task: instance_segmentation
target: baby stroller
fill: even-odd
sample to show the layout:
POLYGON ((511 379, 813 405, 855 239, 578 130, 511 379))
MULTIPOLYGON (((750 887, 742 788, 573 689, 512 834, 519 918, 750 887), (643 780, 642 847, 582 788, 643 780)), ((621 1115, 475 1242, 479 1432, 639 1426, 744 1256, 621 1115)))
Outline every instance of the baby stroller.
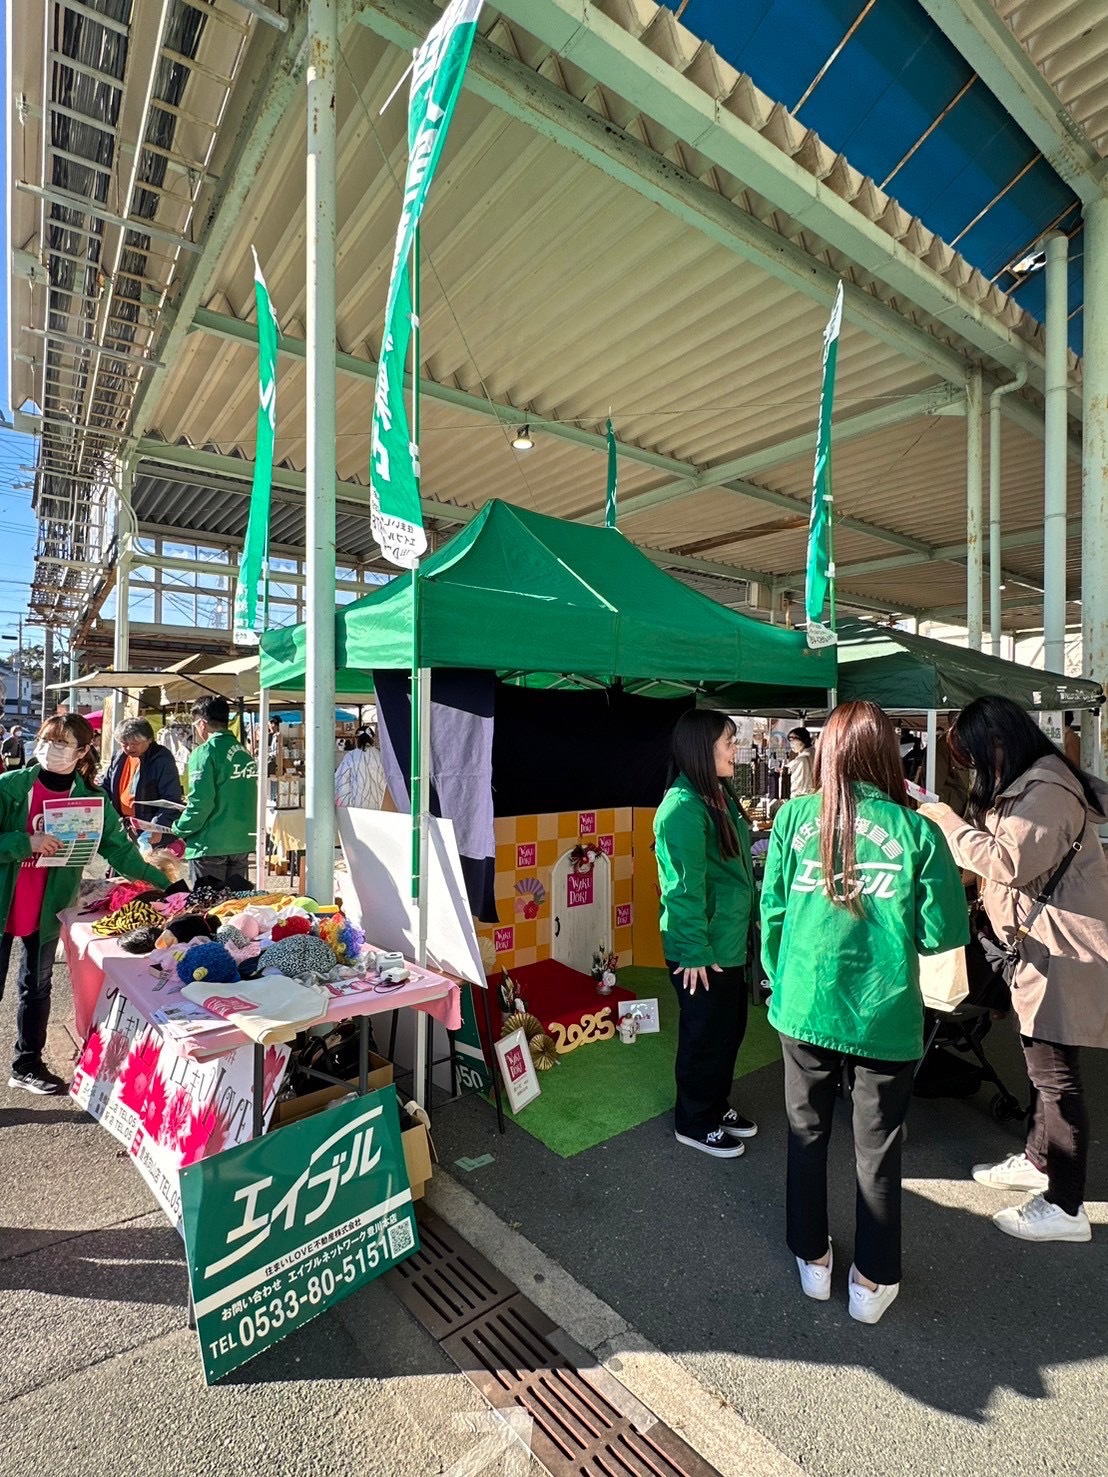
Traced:
POLYGON ((988 1107, 993 1118, 1000 1123, 1026 1118, 1030 1112, 1008 1088, 986 1056, 983 1044, 991 1028, 994 1013, 1011 1011, 1010 994, 1002 979, 991 969, 976 932, 983 926, 984 913, 976 915, 966 953, 969 994, 953 1011, 926 1010, 924 1024, 925 1042, 923 1054, 915 1069, 914 1095, 922 1097, 970 1097, 987 1081, 996 1089, 988 1107))

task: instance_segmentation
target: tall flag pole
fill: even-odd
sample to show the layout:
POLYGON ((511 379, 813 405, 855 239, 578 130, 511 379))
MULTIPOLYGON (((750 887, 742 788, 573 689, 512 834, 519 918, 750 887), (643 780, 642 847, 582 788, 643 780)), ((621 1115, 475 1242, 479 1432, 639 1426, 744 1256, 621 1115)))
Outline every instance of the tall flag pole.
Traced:
POLYGON ((256 252, 252 246, 257 316, 258 346, 259 404, 256 427, 255 461, 247 528, 240 564, 233 613, 233 639, 236 644, 257 644, 268 617, 270 507, 276 419, 277 351, 279 328, 256 252), (263 585, 262 609, 258 608, 258 583, 263 585))
POLYGON ((837 643, 836 626, 835 570, 833 546, 832 439, 831 427, 838 342, 841 328, 843 305, 843 285, 840 280, 829 320, 824 333, 822 381, 807 555, 806 586, 807 644, 812 649, 837 643), (829 606, 829 624, 824 623, 824 604, 829 606))
POLYGON ((371 528, 385 558, 402 568, 414 569, 427 547, 419 496, 419 444, 410 427, 404 399, 404 371, 413 329, 412 251, 415 235, 456 104, 473 41, 482 0, 452 0, 415 54, 410 79, 408 126, 409 156, 386 307, 383 346, 377 370, 371 432, 371 528))
POLYGON ((606 423, 607 447, 606 527, 614 529, 617 527, 617 499, 618 463, 616 442, 610 417, 606 423))

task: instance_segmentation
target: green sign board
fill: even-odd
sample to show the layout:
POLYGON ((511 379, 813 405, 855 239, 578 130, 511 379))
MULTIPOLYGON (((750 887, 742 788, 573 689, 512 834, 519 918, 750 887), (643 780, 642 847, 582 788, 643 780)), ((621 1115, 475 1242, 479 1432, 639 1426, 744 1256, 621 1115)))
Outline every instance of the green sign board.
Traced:
POLYGON ((416 1222, 404 1160, 394 1088, 389 1087, 297 1122, 187 1167, 181 1173, 182 1215, 190 1283, 206 1381, 212 1384, 419 1249, 416 1222))
POLYGON ((477 986, 464 985, 460 992, 462 1007, 462 1026, 454 1035, 454 1048, 458 1060, 457 1069, 458 1080, 462 1088, 487 1095, 492 1092, 493 1082, 484 1055, 475 1011, 477 986))

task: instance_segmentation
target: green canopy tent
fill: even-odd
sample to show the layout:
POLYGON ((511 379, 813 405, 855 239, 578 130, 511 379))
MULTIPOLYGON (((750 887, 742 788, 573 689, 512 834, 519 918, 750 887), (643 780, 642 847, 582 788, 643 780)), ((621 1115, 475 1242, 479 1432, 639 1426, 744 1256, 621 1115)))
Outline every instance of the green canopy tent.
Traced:
MULTIPOLYGON (((469 667, 492 670, 509 679, 620 681, 630 690, 661 695, 678 690, 727 688, 731 706, 743 707, 744 686, 760 695, 771 685, 787 706, 821 707, 836 679, 835 649, 808 650, 803 633, 770 626, 715 603, 667 574, 618 531, 543 516, 494 499, 447 544, 420 566, 419 662, 426 667, 469 667)), ((405 574, 336 612, 336 684, 340 689, 358 686, 373 669, 408 669, 412 659, 412 576, 405 574)), ((261 641, 261 685, 288 691, 304 684, 307 631, 305 626, 266 632, 261 641)))
POLYGON ((1030 712, 1098 708, 1104 700, 1104 690, 1098 682, 1047 672, 942 642, 858 620, 845 620, 839 624, 838 700, 869 699, 888 709, 921 712, 959 709, 986 693, 1008 697, 1030 712))

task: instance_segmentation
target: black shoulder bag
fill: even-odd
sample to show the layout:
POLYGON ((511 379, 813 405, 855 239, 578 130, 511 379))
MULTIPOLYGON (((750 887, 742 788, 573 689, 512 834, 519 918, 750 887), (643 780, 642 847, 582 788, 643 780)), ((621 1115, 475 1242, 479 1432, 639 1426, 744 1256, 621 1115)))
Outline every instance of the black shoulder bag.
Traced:
POLYGON ((1077 853, 1082 849, 1082 841, 1076 840, 1067 851, 1035 899, 1032 908, 1009 942, 997 940, 991 929, 978 929, 976 936, 989 967, 995 976, 1010 990, 1013 986, 1016 971, 1021 959, 1020 949, 1035 922, 1053 895, 1077 853))

